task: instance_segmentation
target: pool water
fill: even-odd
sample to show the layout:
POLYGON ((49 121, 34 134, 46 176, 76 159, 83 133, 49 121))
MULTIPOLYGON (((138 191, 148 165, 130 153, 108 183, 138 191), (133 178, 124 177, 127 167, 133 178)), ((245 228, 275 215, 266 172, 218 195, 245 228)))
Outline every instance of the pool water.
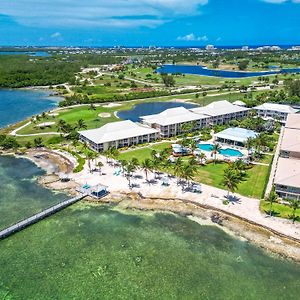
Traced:
POLYGON ((213 145, 211 144, 199 144, 198 147, 200 150, 207 151, 212 151, 213 147, 213 145))
MULTIPOLYGON (((220 151, 220 154, 225 156, 238 157, 243 157, 243 155, 240 151, 235 149, 229 148, 223 149, 223 147, 220 151)), ((213 145, 211 144, 199 144, 198 147, 201 150, 211 152, 213 148, 213 145)))
POLYGON ((227 149, 222 149, 220 150, 220 154, 225 155, 223 156, 239 157, 243 157, 243 154, 238 150, 237 150, 230 148, 225 148, 227 149))

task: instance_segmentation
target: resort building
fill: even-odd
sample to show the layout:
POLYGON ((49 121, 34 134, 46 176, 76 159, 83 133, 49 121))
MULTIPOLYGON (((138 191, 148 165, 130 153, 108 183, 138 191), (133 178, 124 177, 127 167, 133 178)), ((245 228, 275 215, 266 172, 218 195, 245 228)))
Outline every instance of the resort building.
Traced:
POLYGON ((214 136, 217 142, 225 144, 233 145, 243 147, 245 146, 245 144, 249 138, 253 138, 257 137, 258 133, 254 131, 245 129, 243 128, 229 128, 215 134, 214 136))
POLYGON ((289 114, 287 118, 286 126, 285 126, 281 143, 280 148, 280 153, 277 165, 275 177, 274 182, 276 191, 279 196, 283 198, 290 199, 296 199, 300 200, 300 114, 289 114))
POLYGON ((158 114, 150 115, 141 117, 142 123, 156 129, 160 131, 161 138, 166 138, 178 135, 182 133, 184 128, 184 124, 191 124, 193 130, 197 130, 207 126, 209 123, 210 119, 207 115, 193 113, 193 112, 183 107, 174 108, 168 109, 158 114))
POLYGON ((254 107, 259 117, 263 118, 264 119, 275 119, 284 122, 286 121, 289 114, 293 114, 297 113, 297 110, 288 105, 279 104, 273 103, 264 103, 264 104, 254 107))
POLYGON ((210 104, 206 106, 197 108, 191 109, 191 111, 198 114, 205 115, 209 117, 209 125, 212 125, 225 124, 232 120, 241 119, 247 116, 249 112, 250 109, 236 105, 235 105, 226 100, 221 100, 223 101, 217 101, 210 104))
POLYGON ((145 126, 144 125, 127 120, 124 121, 109 123, 97 129, 87 130, 79 132, 80 136, 80 140, 87 143, 92 149, 99 152, 104 151, 108 149, 113 147, 115 148, 126 147, 143 143, 152 142, 159 138, 159 130, 145 126))
MULTIPOLYGON (((80 132, 80 140, 89 144, 91 148, 97 151, 104 151, 112 147, 120 148, 121 147, 127 147, 142 143, 151 142, 161 138, 167 138, 181 134, 185 129, 186 124, 191 126, 188 130, 193 131, 217 124, 223 124, 227 123, 231 120, 240 119, 248 115, 249 109, 232 104, 227 101, 219 101, 210 104, 204 107, 195 108, 190 110, 182 107, 168 109, 160 113, 141 117, 142 124, 129 121, 116 122, 107 124, 98 129, 86 130, 80 132)), ((237 144, 242 142, 241 139, 232 142, 237 144)))

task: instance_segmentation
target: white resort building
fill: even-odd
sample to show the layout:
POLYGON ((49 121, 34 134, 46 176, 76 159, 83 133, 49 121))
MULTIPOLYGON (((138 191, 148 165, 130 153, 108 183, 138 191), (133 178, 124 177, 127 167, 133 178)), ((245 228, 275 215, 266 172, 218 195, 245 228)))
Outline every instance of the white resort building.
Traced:
POLYGON ((258 135, 258 133, 254 131, 242 128, 234 127, 236 128, 228 128, 220 132, 215 134, 214 136, 217 142, 224 144, 232 145, 237 146, 244 147, 246 142, 250 138, 256 138, 258 135))
POLYGON ((248 115, 249 109, 232 104, 227 101, 217 101, 206 106, 192 109, 188 109, 181 107, 168 109, 158 114, 150 115, 141 117, 142 124, 129 121, 124 121, 109 123, 97 129, 87 130, 79 132, 81 141, 88 143, 90 147, 96 151, 104 151, 112 147, 119 148, 154 141, 160 138, 166 138, 182 134, 184 125, 190 124, 193 130, 197 130, 217 124, 223 124, 227 123, 231 120, 240 119, 248 115))
POLYGON ((274 182, 276 191, 279 196, 286 199, 296 199, 300 200, 300 114, 289 114, 287 120, 286 125, 284 129, 283 136, 280 147, 280 154, 278 159, 275 177, 274 182))
POLYGON ((279 104, 273 103, 264 103, 264 104, 254 107, 259 117, 263 118, 264 119, 276 119, 284 123, 287 119, 288 114, 293 114, 297 113, 297 110, 288 105, 279 104))
POLYGON ((207 116, 200 114, 194 113, 187 109, 183 107, 174 108, 168 109, 158 114, 150 115, 141 117, 142 123, 151 127, 159 130, 162 138, 167 138, 173 136, 179 135, 182 131, 184 124, 189 124, 189 123, 193 125, 193 130, 197 130, 207 126, 209 121, 207 116))
POLYGON ((225 124, 232 120, 244 118, 248 115, 249 109, 235 105, 225 100, 215 102, 203 107, 199 107, 192 109, 186 109, 183 107, 168 109, 158 114, 141 117, 142 123, 156 129, 160 130, 161 136, 163 138, 171 137, 182 133, 182 126, 189 123, 193 124, 194 130, 197 130, 202 128, 219 124, 225 124))
POLYGON ((225 124, 232 120, 241 119, 247 116, 249 112, 250 109, 236 105, 233 104, 226 100, 221 100, 223 101, 217 101, 210 104, 206 106, 197 108, 191 109, 191 111, 198 114, 202 114, 207 116, 209 120, 209 124, 212 125, 225 124))
POLYGON ((159 131, 153 128, 147 127, 140 124, 128 120, 124 121, 109 123, 99 128, 90 130, 80 131, 80 140, 87 143, 94 150, 99 152, 104 151, 110 148, 115 148, 126 147, 143 143, 152 142, 159 138, 159 131))

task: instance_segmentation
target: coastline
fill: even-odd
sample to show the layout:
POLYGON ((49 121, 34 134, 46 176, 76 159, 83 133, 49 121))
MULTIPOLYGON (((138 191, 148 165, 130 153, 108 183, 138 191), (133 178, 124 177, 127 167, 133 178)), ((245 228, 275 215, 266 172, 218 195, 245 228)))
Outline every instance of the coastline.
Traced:
POLYGON ((219 210, 213 207, 207 207, 191 202, 187 202, 182 199, 172 199, 144 198, 137 194, 113 194, 101 200, 100 202, 89 199, 85 200, 94 203, 101 203, 113 204, 118 208, 124 210, 149 211, 154 212, 173 213, 190 219, 204 226, 216 226, 225 232, 243 241, 248 242, 264 250, 269 254, 274 255, 274 254, 286 259, 290 259, 300 264, 300 241, 288 236, 284 236, 277 232, 257 224, 251 223, 244 218, 232 215, 224 211, 219 210))
MULTIPOLYGON (((265 226, 238 215, 229 212, 214 206, 205 204, 182 198, 172 196, 168 197, 164 195, 156 196, 147 195, 143 196, 141 193, 125 191, 121 189, 118 191, 114 190, 106 197, 98 201, 92 198, 86 198, 85 202, 99 205, 106 204, 111 204, 115 207, 124 210, 130 210, 172 213, 189 218, 194 221, 202 225, 217 226, 226 232, 235 236, 235 237, 251 243, 271 253, 279 255, 285 258, 291 259, 296 262, 300 262, 300 240, 294 236, 288 234, 284 234, 271 227, 265 226)), ((45 170, 46 174, 41 176, 37 182, 46 188, 58 191, 62 191, 70 195, 76 195, 76 189, 80 184, 71 178, 69 182, 61 182, 59 173, 67 168, 70 175, 72 174, 73 162, 65 155, 46 149, 39 149, 18 157, 29 159, 39 167, 45 170), (35 157, 39 153, 46 153, 49 157, 42 156, 42 159, 35 157)))

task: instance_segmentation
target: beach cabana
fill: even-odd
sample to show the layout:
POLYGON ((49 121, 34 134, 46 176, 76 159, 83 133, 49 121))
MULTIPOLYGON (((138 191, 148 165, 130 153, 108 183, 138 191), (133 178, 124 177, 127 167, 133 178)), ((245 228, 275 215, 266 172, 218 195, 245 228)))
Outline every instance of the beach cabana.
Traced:
POLYGON ((172 144, 173 155, 176 156, 188 155, 189 153, 189 149, 178 144, 172 144))
POLYGON ((100 199, 104 197, 108 194, 107 186, 101 185, 103 184, 99 184, 91 188, 91 192, 90 196, 91 196, 95 198, 100 199))

